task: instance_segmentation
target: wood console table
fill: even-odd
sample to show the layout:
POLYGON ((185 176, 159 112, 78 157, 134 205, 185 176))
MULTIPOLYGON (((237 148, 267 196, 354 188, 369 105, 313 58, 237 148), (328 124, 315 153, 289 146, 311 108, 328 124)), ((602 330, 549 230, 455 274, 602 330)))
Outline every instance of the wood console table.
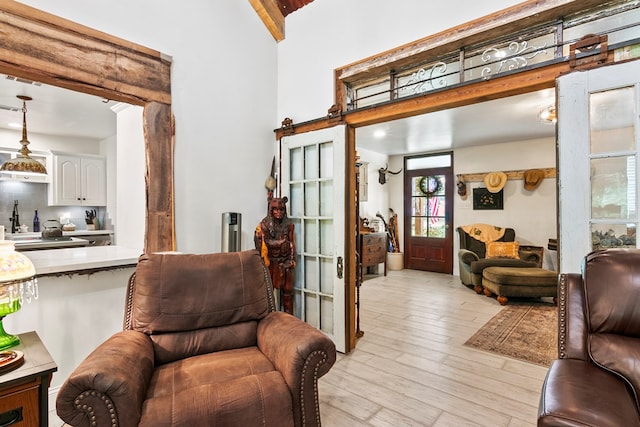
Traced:
POLYGON ((19 334, 20 344, 7 350, 21 351, 24 355, 24 363, 18 368, 0 374, 0 423, 7 426, 12 425, 24 427, 48 427, 48 390, 53 373, 57 370, 57 366, 35 331, 23 334, 19 334))
POLYGON ((384 263, 384 275, 387 276, 387 266, 386 262, 387 248, 387 233, 360 233, 361 243, 360 247, 361 249, 361 277, 363 278, 367 267, 384 263))

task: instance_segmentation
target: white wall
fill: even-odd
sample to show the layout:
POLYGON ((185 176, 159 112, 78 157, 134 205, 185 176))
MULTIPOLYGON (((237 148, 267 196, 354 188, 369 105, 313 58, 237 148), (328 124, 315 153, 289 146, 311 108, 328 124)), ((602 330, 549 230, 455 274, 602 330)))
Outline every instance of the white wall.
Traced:
POLYGON ((117 116, 117 151, 114 159, 117 166, 115 177, 117 192, 115 196, 115 209, 110 208, 110 213, 115 211, 114 220, 114 244, 144 251, 146 198, 145 185, 145 158, 142 107, 125 104, 120 104, 115 109, 117 116))
POLYGON ((114 1, 96 0, 87 8, 85 0, 25 0, 26 4, 156 50, 172 57, 172 106, 176 121, 175 152, 175 210, 177 245, 180 251, 202 253, 220 250, 221 213, 227 211, 237 211, 243 214, 243 249, 253 247, 252 232, 264 215, 265 197, 264 180, 268 176, 275 149, 273 129, 278 127, 276 103, 277 95, 277 45, 248 1, 228 0, 193 0, 184 5, 165 0, 114 1))
MULTIPOLYGON (((113 135, 101 141, 101 153, 106 159, 106 179, 107 189, 106 208, 100 226, 103 229, 113 230, 116 222, 116 207, 118 166, 116 161, 117 151, 117 135, 113 133, 113 135)), ((115 239, 112 235, 112 244, 115 244, 115 239)))
MULTIPOLYGON (((74 153, 94 154, 99 155, 101 149, 99 140, 89 138, 69 137, 65 137, 41 134, 29 132, 28 137, 30 143, 28 147, 31 151, 58 151, 74 153)), ((19 142, 22 138, 21 130, 15 131, 0 129, 0 147, 16 151, 20 150, 21 146, 19 142)))
POLYGON ((464 0, 450 0, 445 3, 435 3, 431 1, 419 0, 385 1, 368 2, 361 0, 324 0, 313 2, 286 17, 286 39, 278 44, 278 89, 277 116, 279 121, 289 116, 296 123, 326 116, 328 110, 334 103, 334 69, 448 29, 521 2, 521 0, 494 0, 490 1, 464 0))
MULTIPOLYGON (((546 247, 549 239, 557 237, 557 192, 556 179, 547 178, 533 191, 524 190, 524 180, 508 180, 503 190, 504 198, 504 210, 473 210, 473 188, 484 187, 482 182, 467 183, 467 199, 463 200, 456 193, 454 208, 454 227, 475 223, 486 223, 515 229, 517 241, 524 245, 532 245, 546 247)), ((460 149, 454 152, 454 170, 456 174, 476 173, 499 171, 524 170, 538 168, 556 168, 555 138, 548 138, 460 149)), ((456 233, 454 254, 458 252, 459 242, 456 233)), ((545 259, 553 255, 545 252, 545 259)), ((453 273, 457 274, 457 264, 453 273)))
POLYGON ((367 201, 360 202, 360 217, 372 220, 377 220, 376 213, 380 212, 386 221, 389 217, 389 195, 386 189, 386 185, 382 186, 378 181, 378 169, 385 166, 388 162, 388 156, 369 150, 358 148, 357 150, 361 161, 368 163, 368 171, 367 176, 368 188, 367 192, 368 194, 367 201))
MULTIPOLYGON (((519 3, 513 0, 497 0, 489 3, 470 0, 451 0, 435 14, 433 4, 419 0, 379 3, 365 7, 358 0, 326 0, 315 2, 289 15, 286 20, 286 40, 275 43, 248 1, 226 0, 211 1, 193 0, 176 14, 176 2, 147 0, 132 2, 97 0, 88 9, 83 0, 24 0, 30 5, 159 51, 172 57, 172 83, 173 111, 176 118, 175 181, 176 227, 178 250, 192 252, 207 252, 220 250, 221 212, 236 211, 243 213, 243 248, 251 248, 253 228, 263 218, 265 193, 263 183, 269 172, 271 158, 275 152, 273 131, 286 116, 300 122, 324 116, 334 101, 334 69, 369 56, 413 41, 519 3)), ((395 211, 403 205, 391 203, 395 211)))

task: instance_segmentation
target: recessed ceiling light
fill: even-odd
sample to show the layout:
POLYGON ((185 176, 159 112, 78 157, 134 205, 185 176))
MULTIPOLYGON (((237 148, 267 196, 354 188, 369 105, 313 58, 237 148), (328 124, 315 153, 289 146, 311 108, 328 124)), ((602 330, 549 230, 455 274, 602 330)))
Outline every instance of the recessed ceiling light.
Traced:
POLYGON ((386 136, 386 131, 383 129, 376 129, 373 134, 374 138, 380 139, 386 136))

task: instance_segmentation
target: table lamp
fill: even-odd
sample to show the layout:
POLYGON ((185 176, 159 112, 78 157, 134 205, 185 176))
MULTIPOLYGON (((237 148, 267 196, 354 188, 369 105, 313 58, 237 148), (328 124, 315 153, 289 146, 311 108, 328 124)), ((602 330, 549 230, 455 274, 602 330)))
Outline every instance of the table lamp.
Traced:
POLYGON ((10 241, 4 240, 4 226, 0 226, 0 351, 14 346, 20 343, 20 337, 6 333, 2 324, 4 317, 19 310, 26 299, 28 303, 33 299, 38 299, 38 289, 35 269, 29 258, 15 250, 14 242, 10 241))

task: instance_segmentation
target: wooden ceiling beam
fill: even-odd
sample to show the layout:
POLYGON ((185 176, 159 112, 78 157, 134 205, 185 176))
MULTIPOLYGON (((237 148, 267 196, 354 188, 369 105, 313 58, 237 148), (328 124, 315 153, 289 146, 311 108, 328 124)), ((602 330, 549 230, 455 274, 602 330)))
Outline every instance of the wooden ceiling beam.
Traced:
POLYGON ((282 41, 285 37, 285 19, 279 8, 276 0, 248 0, 276 41, 282 41))

